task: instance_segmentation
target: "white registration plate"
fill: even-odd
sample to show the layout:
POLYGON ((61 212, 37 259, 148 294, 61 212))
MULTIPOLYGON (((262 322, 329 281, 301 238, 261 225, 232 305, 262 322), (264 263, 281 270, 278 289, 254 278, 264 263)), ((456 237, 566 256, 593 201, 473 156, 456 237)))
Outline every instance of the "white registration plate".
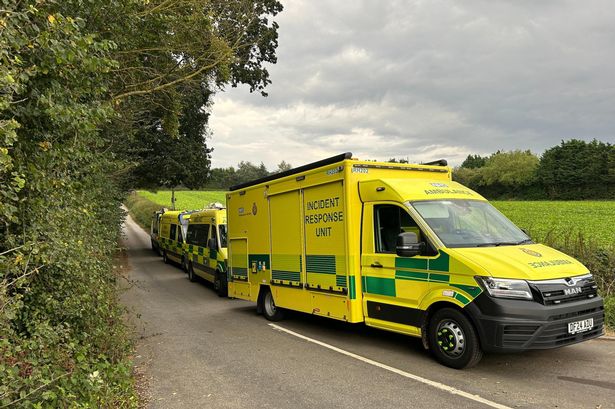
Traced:
POLYGON ((594 322, 593 318, 589 318, 589 319, 568 323, 568 333, 570 334, 574 334, 588 331, 592 329, 594 324, 594 322))

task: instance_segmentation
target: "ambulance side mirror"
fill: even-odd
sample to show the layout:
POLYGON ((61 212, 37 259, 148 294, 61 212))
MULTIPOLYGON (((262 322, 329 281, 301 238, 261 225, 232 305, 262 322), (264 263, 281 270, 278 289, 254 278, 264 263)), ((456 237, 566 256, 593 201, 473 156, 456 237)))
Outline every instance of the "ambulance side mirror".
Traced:
POLYGON ((420 254, 424 251, 425 247, 425 242, 418 242, 418 237, 416 233, 412 232, 402 232, 397 237, 396 250, 396 254, 401 257, 413 257, 420 254))
POLYGON ((207 244, 208 249, 213 250, 217 250, 217 242, 215 238, 210 238, 208 241, 208 246, 207 244))

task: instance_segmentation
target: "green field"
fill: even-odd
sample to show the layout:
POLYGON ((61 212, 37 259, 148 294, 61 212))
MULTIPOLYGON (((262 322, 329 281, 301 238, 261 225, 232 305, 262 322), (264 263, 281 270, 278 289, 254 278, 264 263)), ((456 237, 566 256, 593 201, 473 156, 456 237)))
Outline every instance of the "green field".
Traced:
MULTIPOLYGON (((175 191, 176 203, 176 209, 189 210, 201 209, 213 202, 225 203, 225 191, 175 191)), ((146 198, 151 201, 167 208, 171 208, 171 191, 159 191, 155 193, 141 190, 137 192, 141 196, 146 198)))
POLYGON ((493 201, 494 205, 517 225, 529 231, 534 239, 542 241, 550 235, 552 241, 560 241, 567 236, 573 240, 581 233, 584 238, 598 245, 610 247, 615 246, 615 231, 613 227, 615 223, 615 201, 493 201))
MULTIPOLYGON (((615 201, 492 201, 493 204, 517 225, 529 231, 534 239, 542 241, 550 235, 551 240, 559 241, 566 236, 570 237, 577 236, 579 232, 587 239, 601 246, 615 246, 615 201)), ((212 202, 225 203, 225 191, 176 191, 176 209, 197 209, 202 208, 212 202)), ((171 191, 159 191, 155 193, 144 191, 138 191, 140 195, 162 206, 171 207, 171 191)))

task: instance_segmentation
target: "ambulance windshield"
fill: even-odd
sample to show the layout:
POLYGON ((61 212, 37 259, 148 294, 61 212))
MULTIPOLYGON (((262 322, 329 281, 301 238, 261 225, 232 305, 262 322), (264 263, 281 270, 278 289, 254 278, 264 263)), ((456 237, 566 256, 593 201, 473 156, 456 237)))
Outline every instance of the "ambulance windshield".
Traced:
POLYGON ((435 200, 409 203, 420 215, 444 244, 448 247, 472 247, 514 245, 531 243, 531 239, 521 230, 491 205, 487 202, 471 200, 435 200))

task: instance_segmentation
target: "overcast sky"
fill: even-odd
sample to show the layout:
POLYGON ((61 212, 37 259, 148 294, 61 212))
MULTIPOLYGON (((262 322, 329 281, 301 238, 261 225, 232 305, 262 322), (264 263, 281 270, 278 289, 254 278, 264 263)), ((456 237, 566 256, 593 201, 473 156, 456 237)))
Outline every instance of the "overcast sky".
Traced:
POLYGON ((457 165, 470 153, 487 154, 498 150, 529 149, 538 154, 564 139, 575 138, 615 142, 615 1, 543 0, 402 1, 316 0, 285 0, 283 12, 277 17, 279 28, 278 64, 269 67, 272 83, 268 88, 269 98, 249 93, 247 88, 228 88, 216 95, 210 122, 213 135, 208 144, 214 148, 212 167, 234 166, 241 160, 263 163, 272 171, 282 159, 296 166, 347 151, 362 159, 406 158, 416 162, 444 158, 457 165))

